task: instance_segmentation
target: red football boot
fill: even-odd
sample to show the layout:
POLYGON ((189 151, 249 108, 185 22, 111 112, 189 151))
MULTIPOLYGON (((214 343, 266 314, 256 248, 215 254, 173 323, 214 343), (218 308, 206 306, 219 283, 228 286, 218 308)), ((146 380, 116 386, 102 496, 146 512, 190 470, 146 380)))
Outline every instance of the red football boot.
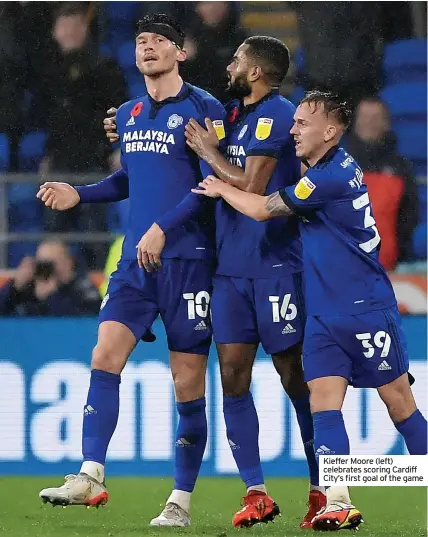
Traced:
POLYGON ((266 523, 274 520, 274 518, 280 514, 280 509, 273 499, 265 493, 257 490, 251 490, 243 499, 243 508, 234 515, 232 522, 234 527, 239 528, 249 528, 258 523, 266 523))
POLYGON ((305 529, 312 529, 312 520, 320 510, 326 506, 326 495, 320 491, 316 490, 311 490, 309 493, 309 497, 307 505, 308 507, 308 511, 303 519, 300 524, 300 528, 305 529))

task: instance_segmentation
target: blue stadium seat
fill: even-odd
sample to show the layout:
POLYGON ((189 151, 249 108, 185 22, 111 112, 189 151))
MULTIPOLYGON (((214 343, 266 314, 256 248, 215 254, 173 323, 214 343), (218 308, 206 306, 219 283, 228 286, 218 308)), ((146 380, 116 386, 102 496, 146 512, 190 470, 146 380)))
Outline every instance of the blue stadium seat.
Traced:
MULTIPOLYGON (((28 256, 34 256, 37 248, 37 243, 33 242, 11 242, 8 247, 8 267, 12 268, 16 268, 20 263, 23 257, 28 256)), ((32 230, 26 229, 27 232, 32 230)))
POLYGON ((422 185, 418 185, 419 210, 419 222, 423 223, 423 222, 427 223, 427 186, 428 185, 424 184, 422 185))
POLYGON ((295 65, 298 72, 302 71, 303 70, 305 65, 305 61, 303 49, 302 47, 298 47, 295 52, 293 59, 295 65))
POLYGON ((299 102, 304 98, 305 92, 304 88, 300 86, 296 86, 293 91, 289 98, 290 101, 296 106, 298 106, 299 102))
POLYGON ((121 45, 115 53, 115 56, 118 63, 122 70, 127 71, 135 68, 135 41, 127 41, 121 45))
POLYGON ((393 84, 405 82, 425 82, 427 74, 427 39, 411 39, 409 40, 403 40, 387 45, 384 50, 384 55, 383 66, 386 84, 393 84))
POLYGON ((133 25, 133 24, 140 14, 142 10, 142 3, 137 1, 107 1, 102 3, 107 17, 107 18, 115 23, 118 21, 129 23, 129 25, 133 25))
POLYGON ((415 259, 427 259, 427 223, 425 222, 419 224, 415 230, 413 234, 413 254, 415 259))
POLYGON ((421 83, 414 82, 412 83, 405 83, 397 84, 385 87, 380 93, 380 97, 389 107, 393 119, 408 119, 426 121, 427 105, 427 83, 421 83))
POLYGON ((6 134, 0 132, 0 172, 8 170, 10 162, 10 145, 9 140, 6 134))
POLYGON ((39 164, 44 155, 45 145, 47 138, 47 133, 43 131, 36 131, 24 134, 19 143, 18 156, 19 167, 21 171, 35 172, 38 171, 39 164))
POLYGON ((397 136, 398 144, 398 152, 403 156, 413 161, 427 161, 427 126, 426 121, 422 122, 418 121, 414 122, 410 121, 397 121, 393 123, 393 130, 397 136))

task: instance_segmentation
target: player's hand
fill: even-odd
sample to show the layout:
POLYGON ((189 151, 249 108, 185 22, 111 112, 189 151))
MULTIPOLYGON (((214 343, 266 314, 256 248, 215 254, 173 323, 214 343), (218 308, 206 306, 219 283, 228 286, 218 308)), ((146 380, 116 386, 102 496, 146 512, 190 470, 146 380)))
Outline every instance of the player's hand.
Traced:
POLYGON ((214 198, 218 198, 222 196, 222 194, 229 186, 228 184, 213 176, 210 175, 205 178, 205 180, 199 183, 199 188, 192 189, 192 193, 201 194, 210 197, 214 198))
POLYGON ((159 269, 162 266, 160 257, 164 247, 166 238, 162 229, 155 223, 154 223, 142 237, 137 246, 137 258, 139 267, 144 269, 148 272, 159 269))
POLYGON ((64 211, 74 207, 80 202, 80 197, 76 189, 72 186, 66 183, 54 182, 46 182, 40 186, 37 196, 46 206, 51 208, 54 210, 64 211))
POLYGON ((194 118, 190 119, 185 128, 186 143, 199 157, 205 160, 209 155, 212 150, 218 147, 219 141, 211 120, 207 118, 205 120, 206 129, 200 126, 194 118))
POLYGON ((43 301, 47 299, 47 298, 58 290, 59 284, 57 277, 52 277, 46 280, 44 279, 36 279, 34 286, 34 294, 38 300, 43 301))
POLYGON ((19 291, 31 282, 34 276, 35 268, 35 262, 33 258, 29 256, 25 256, 21 261, 15 273, 13 281, 13 285, 15 289, 19 291))
POLYGON ((117 110, 115 107, 112 107, 107 111, 108 117, 104 118, 103 122, 104 126, 104 131, 105 129, 107 139, 112 143, 119 141, 119 136, 117 132, 116 116, 117 110))

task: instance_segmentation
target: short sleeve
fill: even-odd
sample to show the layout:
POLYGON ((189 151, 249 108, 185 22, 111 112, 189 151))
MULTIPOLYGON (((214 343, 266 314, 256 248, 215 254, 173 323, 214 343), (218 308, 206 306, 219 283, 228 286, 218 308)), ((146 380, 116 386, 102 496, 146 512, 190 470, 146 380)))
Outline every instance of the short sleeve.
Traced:
POLYGON ((308 212, 319 209, 331 202, 341 197, 345 192, 347 184, 342 178, 332 175, 328 170, 318 169, 308 169, 304 177, 296 184, 280 190, 279 192, 285 204, 291 208, 296 214, 308 212))
POLYGON ((287 105, 273 101, 267 106, 263 106, 255 120, 252 130, 252 135, 246 152, 248 156, 266 156, 278 158, 282 155, 286 146, 292 142, 290 132, 293 122, 294 107, 291 104, 287 105))

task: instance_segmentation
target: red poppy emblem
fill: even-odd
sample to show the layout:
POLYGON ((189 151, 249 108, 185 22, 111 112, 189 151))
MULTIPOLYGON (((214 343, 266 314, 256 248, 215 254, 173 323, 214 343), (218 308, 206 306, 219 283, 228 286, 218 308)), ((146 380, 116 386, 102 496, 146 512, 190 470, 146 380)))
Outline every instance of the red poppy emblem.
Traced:
POLYGON ((229 123, 233 123, 235 121, 238 114, 238 107, 234 107, 231 111, 228 118, 229 123))
POLYGON ((139 102, 135 104, 131 112, 131 116, 135 117, 139 115, 141 112, 143 107, 143 103, 141 102, 139 102))

